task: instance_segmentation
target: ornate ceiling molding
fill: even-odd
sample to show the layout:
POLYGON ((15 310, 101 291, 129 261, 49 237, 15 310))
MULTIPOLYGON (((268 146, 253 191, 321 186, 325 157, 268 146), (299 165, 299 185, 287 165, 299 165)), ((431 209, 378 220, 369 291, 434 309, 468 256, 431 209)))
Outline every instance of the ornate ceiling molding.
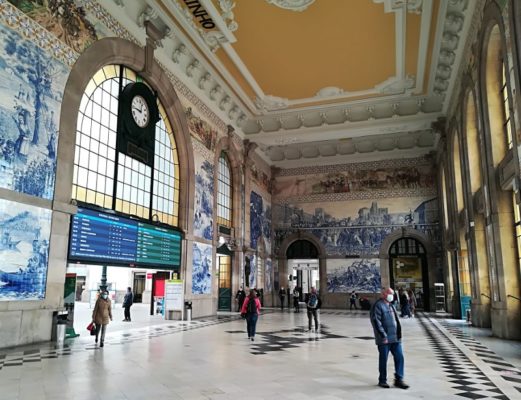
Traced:
POLYGON ((305 11, 309 6, 315 2, 315 0, 266 0, 267 3, 271 4, 283 9, 299 12, 305 11))
MULTIPOLYGON (((475 8, 482 1, 456 0, 443 0, 440 7, 437 29, 438 34, 433 53, 436 55, 432 64, 431 71, 431 78, 429 86, 429 92, 441 97, 445 100, 447 94, 452 93, 457 73, 453 72, 458 70, 462 59, 463 49, 465 45, 462 39, 468 36, 469 28, 475 8)), ((448 109, 449 101, 444 101, 444 112, 448 109)))

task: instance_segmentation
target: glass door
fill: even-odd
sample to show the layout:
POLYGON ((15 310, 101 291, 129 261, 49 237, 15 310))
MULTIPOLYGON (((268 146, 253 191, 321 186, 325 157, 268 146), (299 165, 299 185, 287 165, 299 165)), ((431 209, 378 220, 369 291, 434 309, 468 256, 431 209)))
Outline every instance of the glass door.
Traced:
POLYGON ((231 300, 232 296, 231 289, 231 256, 227 255, 222 255, 218 254, 218 311, 231 311, 231 300))

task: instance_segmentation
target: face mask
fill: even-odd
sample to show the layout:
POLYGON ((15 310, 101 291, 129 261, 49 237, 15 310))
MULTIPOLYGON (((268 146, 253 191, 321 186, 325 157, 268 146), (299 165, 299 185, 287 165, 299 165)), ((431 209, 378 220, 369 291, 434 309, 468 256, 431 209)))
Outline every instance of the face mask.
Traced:
POLYGON ((389 302, 393 302, 394 298, 394 295, 392 294, 388 294, 386 298, 387 301, 389 302))
POLYGON ((107 299, 108 297, 108 295, 107 294, 103 294, 102 297, 103 299, 107 299))

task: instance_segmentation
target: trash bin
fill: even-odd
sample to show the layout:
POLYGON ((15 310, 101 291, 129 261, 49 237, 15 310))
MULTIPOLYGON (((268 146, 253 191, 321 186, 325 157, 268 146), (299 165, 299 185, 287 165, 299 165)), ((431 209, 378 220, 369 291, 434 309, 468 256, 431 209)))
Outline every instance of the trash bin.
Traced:
POLYGON ((190 301, 185 301, 184 305, 185 307, 184 311, 185 321, 191 321, 192 317, 192 302, 190 301))
POLYGON ((66 312, 59 312, 55 315, 56 327, 56 332, 55 341, 59 344, 63 344, 66 336, 68 313, 66 312))

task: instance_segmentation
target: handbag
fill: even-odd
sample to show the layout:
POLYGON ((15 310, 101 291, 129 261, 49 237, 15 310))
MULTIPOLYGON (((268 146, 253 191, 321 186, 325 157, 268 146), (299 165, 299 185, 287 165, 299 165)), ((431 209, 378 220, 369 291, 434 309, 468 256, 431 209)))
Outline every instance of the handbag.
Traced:
POLYGON ((94 322, 91 322, 87 327, 86 329, 89 331, 91 331, 95 329, 95 325, 94 322))

